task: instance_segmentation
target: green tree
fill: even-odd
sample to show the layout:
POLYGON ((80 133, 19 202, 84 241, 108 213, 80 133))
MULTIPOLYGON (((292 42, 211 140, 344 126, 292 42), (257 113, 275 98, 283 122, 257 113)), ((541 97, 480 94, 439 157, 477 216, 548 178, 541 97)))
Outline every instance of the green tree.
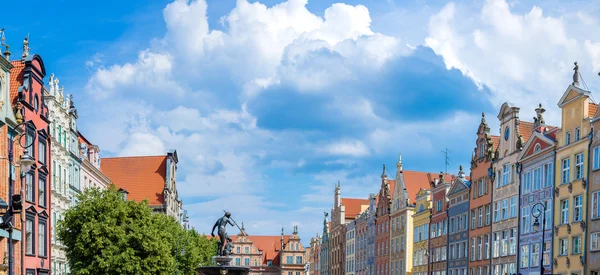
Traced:
POLYGON ((59 240, 66 246, 66 252, 71 268, 72 274, 78 275, 97 274, 175 274, 177 264, 173 252, 174 229, 177 224, 173 219, 170 224, 160 215, 153 215, 147 205, 147 201, 139 203, 124 200, 122 196, 114 186, 107 190, 89 189, 78 196, 79 200, 78 204, 66 211, 64 218, 58 225, 57 231, 59 240))

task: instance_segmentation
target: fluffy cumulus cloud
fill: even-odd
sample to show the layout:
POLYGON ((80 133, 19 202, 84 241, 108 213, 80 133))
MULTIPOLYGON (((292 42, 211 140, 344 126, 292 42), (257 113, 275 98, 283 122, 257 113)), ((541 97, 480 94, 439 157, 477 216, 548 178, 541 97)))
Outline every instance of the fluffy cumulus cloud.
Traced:
MULTIPOLYGON (((322 212, 330 209, 334 185, 341 180, 344 196, 365 198, 379 189, 382 164, 387 164, 390 177, 394 176, 394 162, 399 152, 403 153, 406 168, 434 172, 442 170, 444 164, 439 151, 446 147, 453 151, 452 165, 468 164, 472 148, 470 141, 484 111, 494 116, 500 103, 508 99, 518 101, 524 111, 539 100, 546 105, 553 105, 570 80, 572 61, 579 60, 585 79, 591 78, 591 71, 600 69, 600 45, 594 36, 583 39, 570 29, 573 23, 565 17, 546 15, 538 6, 516 13, 505 1, 491 0, 476 8, 451 3, 439 8, 430 7, 433 16, 419 18, 430 25, 421 46, 406 46, 399 37, 379 32, 372 27, 373 15, 365 5, 333 4, 316 13, 308 9, 306 0, 288 0, 272 6, 241 0, 226 14, 215 15, 222 26, 212 29, 208 21, 210 8, 204 0, 175 0, 162 10, 167 33, 154 39, 127 62, 107 65, 102 53, 93 56, 87 66, 96 70, 87 83, 84 103, 102 110, 102 115, 87 119, 92 127, 83 127, 106 153, 114 155, 143 155, 163 153, 172 148, 179 152, 178 188, 195 226, 205 232, 225 207, 256 234, 276 234, 281 226, 300 225, 306 238, 321 230, 322 212)), ((571 19, 594 25, 596 19, 586 13, 573 13, 571 19)))
POLYGON ((548 119, 552 123, 559 123, 559 114, 555 105, 567 86, 572 82, 573 62, 578 61, 583 78, 591 90, 598 83, 596 74, 600 68, 599 61, 600 44, 596 42, 600 38, 597 33, 583 32, 583 26, 587 29, 598 24, 585 10, 571 11, 567 8, 562 14, 550 14, 538 6, 523 7, 523 12, 516 11, 506 0, 487 0, 473 15, 473 10, 466 6, 449 3, 436 14, 431 17, 429 23, 429 34, 425 41, 426 45, 442 56, 448 68, 456 68, 480 85, 487 85, 493 93, 492 102, 498 106, 508 99, 517 99, 526 117, 533 116, 536 103, 542 103, 546 106, 551 106, 548 119))

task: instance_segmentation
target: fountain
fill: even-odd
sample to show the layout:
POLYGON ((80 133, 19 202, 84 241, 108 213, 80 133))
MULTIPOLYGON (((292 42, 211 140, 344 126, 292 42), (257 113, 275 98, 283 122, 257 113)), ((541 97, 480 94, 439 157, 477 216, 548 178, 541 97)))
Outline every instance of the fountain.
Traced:
POLYGON ((232 239, 227 235, 226 228, 227 224, 233 225, 237 226, 240 231, 244 232, 231 217, 231 213, 225 211, 225 215, 217 220, 212 230, 211 235, 215 238, 214 231, 218 226, 219 243, 217 255, 213 257, 214 266, 198 267, 196 271, 198 275, 223 275, 227 274, 236 275, 244 275, 250 273, 250 268, 237 266, 231 266, 233 251, 232 239))

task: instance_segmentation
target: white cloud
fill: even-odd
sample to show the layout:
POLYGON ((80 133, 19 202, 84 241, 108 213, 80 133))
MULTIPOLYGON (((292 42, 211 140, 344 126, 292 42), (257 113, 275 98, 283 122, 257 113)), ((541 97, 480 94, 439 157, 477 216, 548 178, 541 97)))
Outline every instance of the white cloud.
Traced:
MULTIPOLYGON (((476 82, 490 87, 493 94, 492 105, 499 106, 508 99, 518 100, 522 113, 521 117, 530 117, 534 115, 534 110, 538 103, 542 103, 546 106, 554 106, 566 88, 572 81, 573 61, 579 61, 580 71, 592 90, 592 83, 597 83, 595 71, 600 70, 600 62, 596 42, 600 37, 596 34, 583 33, 581 24, 590 24, 594 21, 587 14, 579 11, 571 13, 566 12, 559 16, 545 15, 541 7, 531 6, 528 11, 522 14, 515 12, 505 0, 487 0, 477 14, 473 15, 472 10, 453 3, 448 4, 438 13, 430 19, 428 36, 424 43, 442 56, 448 68, 457 68, 476 82)), ((553 124, 558 123, 560 115, 556 108, 550 108, 545 120, 553 124)))
POLYGON ((342 141, 336 142, 328 145, 322 150, 327 153, 333 155, 338 155, 347 156, 360 157, 368 155, 370 152, 366 145, 360 141, 342 141))

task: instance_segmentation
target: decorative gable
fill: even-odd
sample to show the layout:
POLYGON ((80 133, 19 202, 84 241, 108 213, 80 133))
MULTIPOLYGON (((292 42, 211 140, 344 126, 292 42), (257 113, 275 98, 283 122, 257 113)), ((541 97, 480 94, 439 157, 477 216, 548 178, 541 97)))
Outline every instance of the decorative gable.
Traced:
POLYGON ((588 97, 592 94, 590 92, 582 89, 572 84, 568 86, 568 87, 563 94, 563 95, 557 104, 559 108, 561 108, 565 105, 579 98, 584 97, 588 97))
POLYGON ((545 150, 546 148, 554 146, 555 141, 549 137, 541 133, 536 131, 533 135, 527 142, 518 157, 518 160, 522 160, 534 155, 541 151, 545 150))

